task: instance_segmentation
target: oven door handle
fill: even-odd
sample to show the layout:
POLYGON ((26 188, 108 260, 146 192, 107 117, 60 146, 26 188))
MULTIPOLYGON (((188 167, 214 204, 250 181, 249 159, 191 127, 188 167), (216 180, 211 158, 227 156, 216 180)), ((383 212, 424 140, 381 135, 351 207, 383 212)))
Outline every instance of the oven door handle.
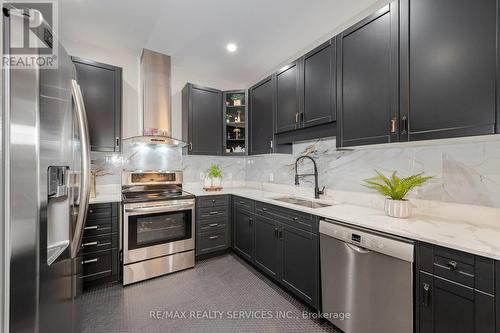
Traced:
POLYGON ((164 206, 146 207, 130 208, 126 208, 125 211, 127 213, 137 214, 144 213, 156 213, 176 211, 188 209, 192 209, 195 207, 191 204, 187 204, 189 205, 178 205, 164 206))

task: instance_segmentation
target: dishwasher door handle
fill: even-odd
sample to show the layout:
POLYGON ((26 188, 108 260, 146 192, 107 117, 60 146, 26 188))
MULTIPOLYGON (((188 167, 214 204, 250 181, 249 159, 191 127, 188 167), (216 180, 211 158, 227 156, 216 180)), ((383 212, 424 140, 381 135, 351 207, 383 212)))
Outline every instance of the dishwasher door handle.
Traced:
POLYGON ((371 250, 368 250, 364 248, 348 243, 344 243, 347 247, 353 250, 358 253, 362 254, 366 254, 371 252, 371 250))

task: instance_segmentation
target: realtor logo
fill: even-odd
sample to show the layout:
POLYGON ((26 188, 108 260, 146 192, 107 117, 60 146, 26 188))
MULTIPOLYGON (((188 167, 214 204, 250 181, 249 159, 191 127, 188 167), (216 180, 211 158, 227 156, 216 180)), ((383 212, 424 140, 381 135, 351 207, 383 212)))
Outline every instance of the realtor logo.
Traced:
POLYGON ((10 1, 5 1, 3 9, 10 23, 9 28, 9 41, 10 49, 3 53, 2 66, 18 69, 31 69, 35 68, 46 69, 53 69, 57 68, 57 49, 58 43, 54 41, 57 35, 57 0, 32 1, 28 2, 12 0, 10 1))

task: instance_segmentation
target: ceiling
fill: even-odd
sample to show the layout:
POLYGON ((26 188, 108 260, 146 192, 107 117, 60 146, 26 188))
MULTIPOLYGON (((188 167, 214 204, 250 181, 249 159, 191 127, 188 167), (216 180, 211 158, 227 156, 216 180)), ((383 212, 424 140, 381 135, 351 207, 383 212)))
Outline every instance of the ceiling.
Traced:
POLYGON ((247 87, 277 68, 286 60, 315 45, 367 9, 378 5, 379 0, 179 0, 65 0, 59 2, 59 30, 62 41, 80 42, 101 49, 110 48, 138 54, 143 47, 167 54, 172 55, 174 92, 187 81, 203 84, 215 84, 217 88, 223 89, 247 87), (238 44, 238 50, 231 54, 226 51, 225 45, 230 42, 238 44))

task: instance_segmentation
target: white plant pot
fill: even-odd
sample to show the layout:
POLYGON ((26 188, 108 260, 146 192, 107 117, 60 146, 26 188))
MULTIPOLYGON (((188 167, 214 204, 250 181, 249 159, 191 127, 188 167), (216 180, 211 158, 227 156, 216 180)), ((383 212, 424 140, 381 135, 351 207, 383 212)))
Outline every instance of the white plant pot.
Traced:
POLYGON ((211 188, 212 186, 212 178, 208 177, 207 176, 204 180, 204 188, 211 188))
POLYGON ((221 187, 222 179, 220 178, 212 178, 212 187, 221 187))
POLYGON ((385 213, 389 216, 397 218, 408 218, 410 215, 410 210, 409 201, 407 200, 395 200, 388 198, 386 198, 384 207, 385 213))

